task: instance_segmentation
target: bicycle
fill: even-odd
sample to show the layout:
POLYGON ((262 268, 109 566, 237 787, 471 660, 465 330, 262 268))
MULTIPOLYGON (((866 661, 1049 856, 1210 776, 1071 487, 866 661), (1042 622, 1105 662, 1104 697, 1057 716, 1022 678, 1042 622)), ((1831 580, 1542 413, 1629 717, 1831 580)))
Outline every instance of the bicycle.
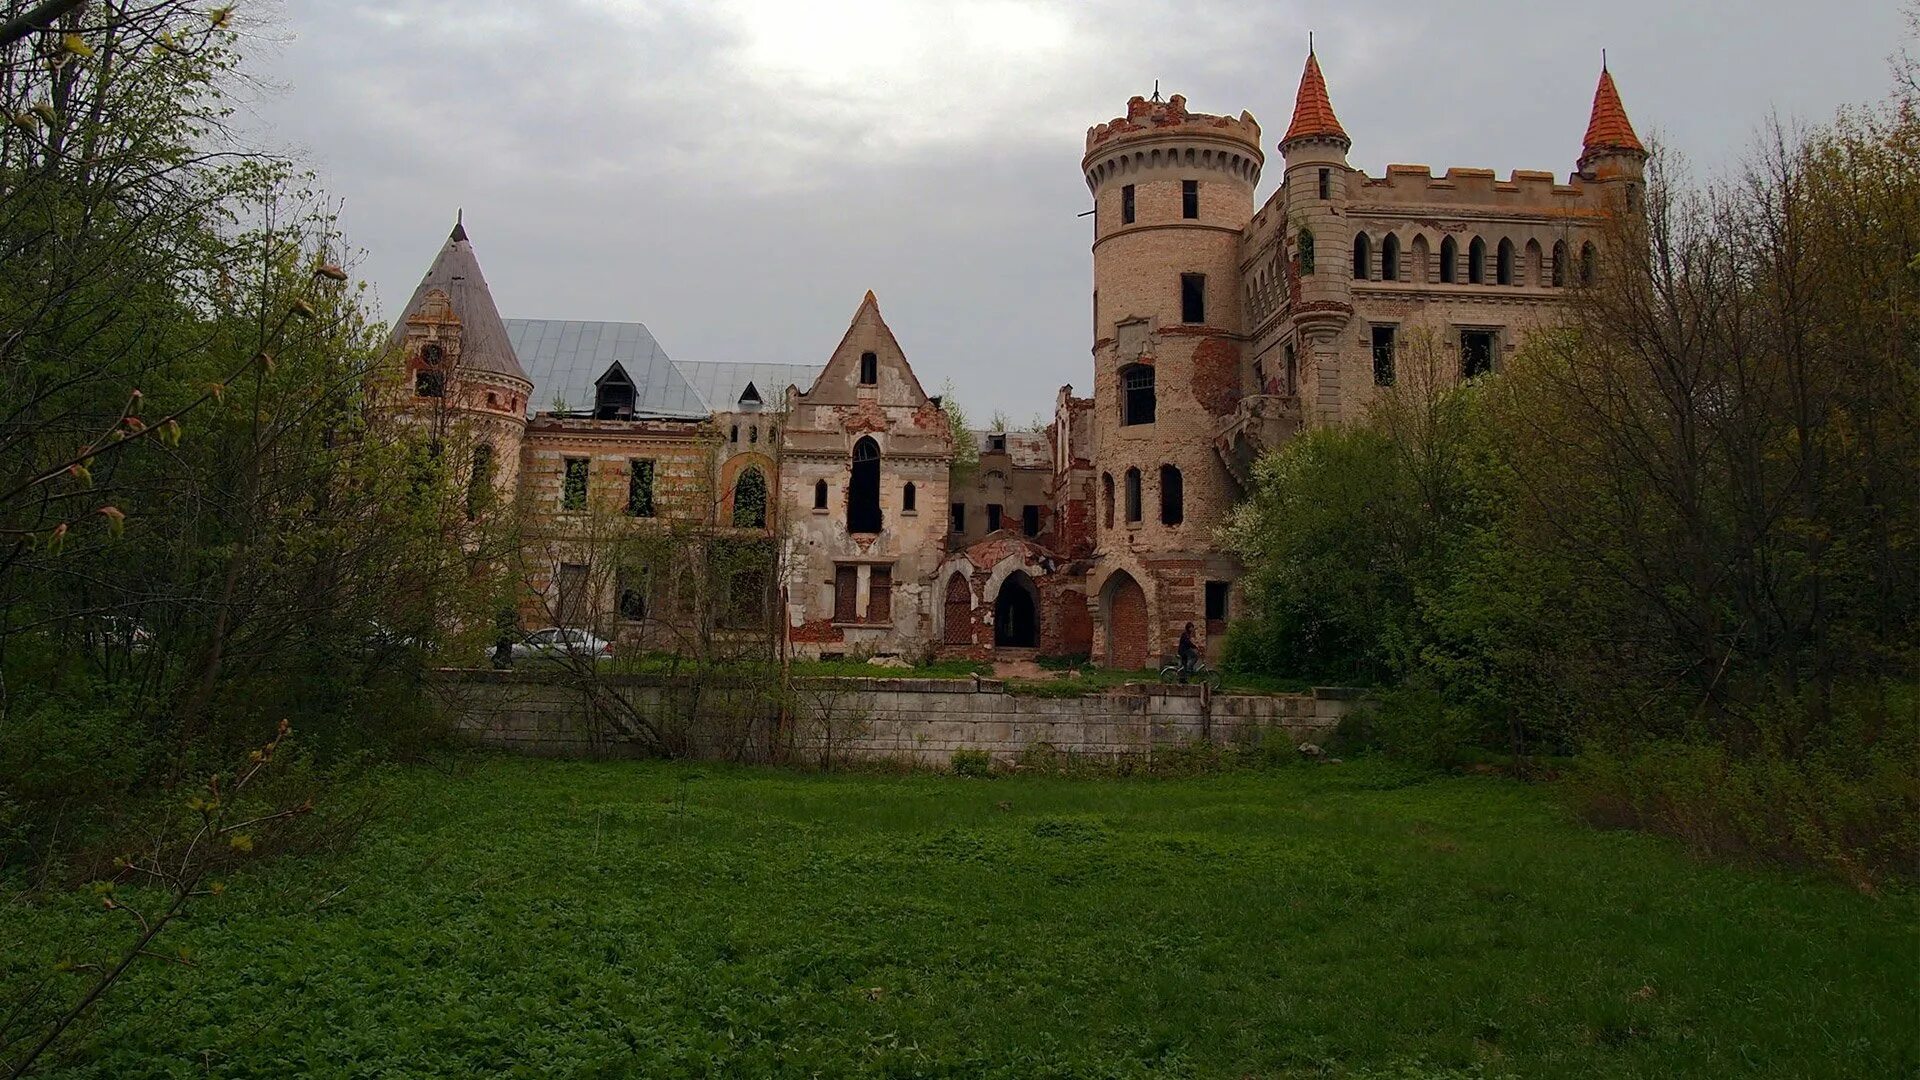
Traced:
POLYGON ((1159 671, 1160 681, 1164 684, 1198 684, 1207 686, 1211 692, 1218 692, 1221 686, 1221 674, 1197 658, 1191 671, 1186 670, 1177 662, 1165 665, 1159 671))

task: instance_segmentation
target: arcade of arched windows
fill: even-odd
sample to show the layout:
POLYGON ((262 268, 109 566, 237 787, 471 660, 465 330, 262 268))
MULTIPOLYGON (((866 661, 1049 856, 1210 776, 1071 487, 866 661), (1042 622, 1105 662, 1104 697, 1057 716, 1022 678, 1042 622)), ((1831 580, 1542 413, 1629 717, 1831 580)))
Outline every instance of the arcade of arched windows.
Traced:
MULTIPOLYGON (((1352 275, 1355 280, 1408 282, 1416 284, 1463 284, 1560 288, 1589 283, 1597 272, 1597 249, 1590 240, 1571 245, 1566 239, 1556 239, 1548 249, 1539 238, 1472 234, 1443 236, 1436 245, 1419 231, 1406 238, 1393 230, 1354 233, 1352 275), (1428 253, 1438 250, 1437 261, 1428 253)), ((1279 301, 1279 291, 1262 270, 1248 285, 1248 307, 1258 321, 1279 301)))

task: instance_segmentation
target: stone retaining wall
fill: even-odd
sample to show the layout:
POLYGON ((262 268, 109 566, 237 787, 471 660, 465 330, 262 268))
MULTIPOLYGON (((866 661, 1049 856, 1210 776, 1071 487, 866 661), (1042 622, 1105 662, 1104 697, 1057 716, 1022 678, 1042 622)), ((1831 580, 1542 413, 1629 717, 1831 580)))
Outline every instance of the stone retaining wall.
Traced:
MULTIPOLYGON (((889 758, 943 767, 957 749, 983 750, 1008 761, 1040 743, 1062 752, 1112 758, 1200 740, 1239 741, 1275 729, 1290 739, 1319 742, 1360 702, 1357 691, 1329 688, 1293 695, 1206 694, 1197 686, 1134 684, 1076 697, 1045 697, 1008 691, 1002 681, 883 678, 810 678, 795 680, 793 709, 784 731, 776 735, 778 712, 743 685, 706 688, 701 720, 689 740, 718 754, 724 746, 747 746, 763 757, 775 742, 802 760, 889 758)), ((486 744, 549 756, 621 756, 639 749, 621 729, 623 709, 594 708, 580 688, 548 672, 442 671, 438 684, 455 727, 486 744)), ((612 675, 598 681, 603 692, 619 695, 635 712, 667 722, 686 713, 687 682, 662 676, 612 675)))

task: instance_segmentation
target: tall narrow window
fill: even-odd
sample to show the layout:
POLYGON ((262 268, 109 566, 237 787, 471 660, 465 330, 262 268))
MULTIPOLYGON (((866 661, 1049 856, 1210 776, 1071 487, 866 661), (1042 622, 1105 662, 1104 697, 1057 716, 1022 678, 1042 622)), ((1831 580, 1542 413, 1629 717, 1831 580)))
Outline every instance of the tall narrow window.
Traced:
POLYGON ((828 487, 825 480, 818 480, 814 487, 813 508, 817 510, 826 510, 828 503, 828 487))
POLYGON ((1136 215, 1135 206, 1135 186, 1130 184, 1122 186, 1121 195, 1122 204, 1121 208, 1122 224, 1131 224, 1135 222, 1136 215))
POLYGON ((989 533, 997 531, 1002 527, 1003 507, 999 504, 988 504, 986 508, 987 522, 987 529, 989 533))
POLYGON ((655 481, 655 462, 651 459, 630 459, 629 490, 626 510, 629 515, 639 517, 651 517, 655 515, 654 485, 655 481))
POLYGON ((1467 274, 1468 282, 1472 284, 1484 284, 1485 245, 1482 239, 1476 236, 1471 241, 1468 248, 1467 263, 1467 274))
POLYGON ((1564 240, 1555 242, 1552 253, 1551 284, 1554 288, 1564 287, 1566 283, 1567 253, 1567 247, 1564 240))
POLYGON ((1025 504, 1022 509, 1022 533, 1029 538, 1038 536, 1040 531, 1040 507, 1032 504, 1025 504))
POLYGON ((568 511, 577 511, 586 509, 590 463, 590 458, 565 458, 562 492, 562 509, 568 511))
POLYGON ((892 583, 890 566, 872 566, 869 572, 869 592, 866 622, 878 624, 887 624, 892 622, 892 583))
POLYGON ((1119 374, 1123 393, 1122 410, 1122 425, 1150 424, 1155 421, 1156 407, 1155 370, 1151 365, 1135 364, 1121 369, 1119 374))
POLYGON ((1125 521, 1130 524, 1140 523, 1142 497, 1141 493, 1142 479, 1138 468, 1129 468, 1124 475, 1125 499, 1125 521))
POLYGON ((1592 242, 1583 243, 1581 254, 1580 277, 1582 285, 1593 284, 1597 274, 1597 251, 1592 242))
POLYGON ((859 612, 857 595, 858 575, 858 566, 840 565, 836 567, 834 587, 834 622, 849 623, 858 621, 859 612))
POLYGON ((1199 192, 1197 180, 1183 180, 1182 185, 1182 215, 1184 219, 1199 219, 1199 192))
POLYGON ((965 503, 953 501, 950 505, 950 526, 952 533, 965 533, 966 509, 965 503))
POLYGON ((1160 512, 1162 524, 1171 526, 1181 524, 1184 519, 1184 507, 1182 474, 1178 468, 1170 464, 1163 464, 1160 468, 1160 512))
POLYGON ((916 506, 917 494, 915 483, 909 482, 904 485, 902 499, 902 510, 906 513, 912 513, 918 511, 916 506))
POLYGON ((1400 245, 1396 234, 1388 233, 1384 238, 1381 245, 1381 280, 1388 281, 1399 280, 1400 245))
POLYGON ((1206 275, 1197 273, 1182 273, 1180 279, 1182 322, 1192 324, 1197 324, 1206 322, 1205 287, 1206 275))
POLYGON ((737 444, 739 441, 740 429, 738 424, 733 424, 730 429, 729 442, 737 444))
POLYGON ((474 448, 466 496, 466 513, 469 520, 476 520, 491 502, 493 477, 494 473, 493 448, 488 444, 482 443, 474 448))
POLYGON ((861 385, 877 385, 877 355, 873 352, 863 352, 860 358, 859 381, 861 385))
POLYGON ((1323 201, 1331 199, 1331 169, 1321 167, 1318 171, 1318 198, 1323 201))
POLYGON ((1310 229, 1302 228, 1297 235, 1297 255, 1300 275, 1312 275, 1315 271, 1315 238, 1310 229))
POLYGON ((767 519, 767 485, 765 476, 758 467, 749 466, 739 475, 734 489, 732 515, 732 525, 737 528, 765 528, 767 519))
POLYGON ((556 589, 555 620, 559 625, 568 627, 581 625, 587 617, 587 587, 588 567, 584 564, 562 564, 558 567, 555 584, 556 589))
POLYGON ((1463 377, 1471 378, 1493 371, 1496 335, 1493 331, 1461 331, 1461 372, 1463 377))
POLYGON ((1114 482, 1110 473, 1103 473, 1102 478, 1102 505, 1103 527, 1109 529, 1114 528, 1114 513, 1115 491, 1114 482))
POLYGON ((852 457, 847 521, 849 531, 856 533, 879 533, 882 523, 882 515, 880 507, 880 454, 878 445, 871 436, 864 436, 855 445, 852 457))
POLYGON ((1209 581, 1205 583, 1204 604, 1204 617, 1209 623, 1224 622, 1227 618, 1229 583, 1222 581, 1209 581))
POLYGON ((1362 231, 1355 235, 1353 250, 1353 279, 1358 280, 1368 280, 1370 276, 1371 252, 1371 244, 1369 236, 1362 231))
POLYGON ((1375 385, 1392 386, 1395 380, 1395 328, 1391 326, 1373 326, 1371 332, 1373 371, 1375 385))
POLYGON ((1496 249, 1496 283, 1500 285, 1512 285, 1514 281, 1514 249, 1510 240, 1502 237, 1496 249))
POLYGON ((1458 248, 1457 243, 1453 237, 1449 236, 1443 239, 1440 248, 1440 282, 1445 283, 1455 283, 1457 279, 1458 248))
POLYGON ((647 617, 648 597, 650 589, 650 573, 646 567, 621 567, 616 575, 617 609, 620 618, 629 621, 643 621, 647 617))

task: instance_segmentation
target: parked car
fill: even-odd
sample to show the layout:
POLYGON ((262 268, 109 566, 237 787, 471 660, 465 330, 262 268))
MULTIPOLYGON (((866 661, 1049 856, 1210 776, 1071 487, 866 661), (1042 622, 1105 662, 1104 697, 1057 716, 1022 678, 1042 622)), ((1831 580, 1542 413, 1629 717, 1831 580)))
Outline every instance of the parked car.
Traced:
POLYGON ((571 657, 601 661, 612 660, 614 653, 613 643, 584 630, 573 628, 550 627, 530 632, 511 645, 512 660, 556 660, 571 657))

